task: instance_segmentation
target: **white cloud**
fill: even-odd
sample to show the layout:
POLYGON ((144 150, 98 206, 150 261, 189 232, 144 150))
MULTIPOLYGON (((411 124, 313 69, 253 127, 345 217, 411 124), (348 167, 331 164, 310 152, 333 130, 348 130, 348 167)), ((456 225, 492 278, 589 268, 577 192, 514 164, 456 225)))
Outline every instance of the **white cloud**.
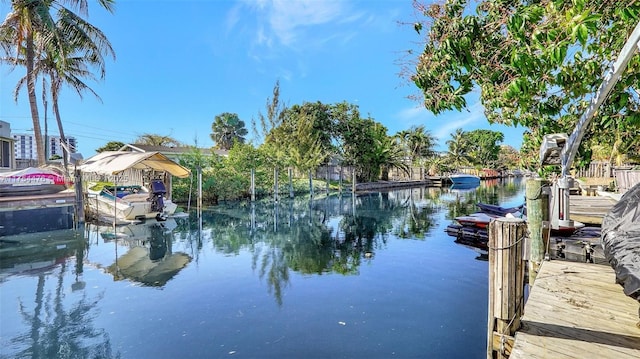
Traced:
POLYGON ((442 140, 448 138, 456 129, 460 128, 464 129, 470 125, 475 124, 481 121, 487 122, 483 111, 483 107, 479 101, 470 107, 469 112, 452 112, 442 117, 446 117, 446 121, 437 121, 443 124, 434 133, 435 136, 442 140))
POLYGON ((436 116, 421 106, 416 106, 404 109, 396 115, 402 124, 403 129, 407 129, 413 126, 424 125, 438 140, 442 147, 445 142, 456 129, 461 128, 467 130, 471 127, 481 127, 487 124, 482 104, 478 101, 471 105, 468 111, 456 112, 458 111, 452 111, 436 116))
MULTIPOLYGON (((329 34, 325 31, 314 31, 316 27, 329 24, 346 24, 355 22, 363 16, 351 8, 349 2, 341 0, 305 1, 297 0, 244 0, 240 2, 247 9, 255 14, 258 26, 262 30, 257 33, 257 40, 259 44, 270 46, 276 43, 291 47, 310 44, 333 36, 342 30, 334 29, 329 34), (316 38, 317 34, 322 34, 322 38, 316 38)), ((236 14, 230 13, 229 20, 233 25, 237 21, 235 18, 236 14)))

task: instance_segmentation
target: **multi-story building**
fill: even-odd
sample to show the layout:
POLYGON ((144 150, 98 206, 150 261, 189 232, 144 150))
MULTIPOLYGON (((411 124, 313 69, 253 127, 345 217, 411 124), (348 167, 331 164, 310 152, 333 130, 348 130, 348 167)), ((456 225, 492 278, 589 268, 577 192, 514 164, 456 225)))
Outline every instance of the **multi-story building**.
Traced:
MULTIPOLYGON (((36 142, 33 134, 29 134, 20 133, 11 135, 15 141, 14 150, 15 148, 15 158, 21 160, 36 160, 37 158, 36 142)), ((47 145, 47 154, 50 159, 53 155, 63 156, 63 150, 61 144, 61 140, 59 136, 48 136, 47 145)), ((66 137, 66 141, 69 149, 72 152, 76 152, 77 140, 73 137, 66 137)))
POLYGON ((4 121, 0 121, 0 171, 5 170, 10 170, 14 169, 15 165, 14 160, 14 148, 13 146, 14 140, 11 136, 11 131, 10 124, 4 121))

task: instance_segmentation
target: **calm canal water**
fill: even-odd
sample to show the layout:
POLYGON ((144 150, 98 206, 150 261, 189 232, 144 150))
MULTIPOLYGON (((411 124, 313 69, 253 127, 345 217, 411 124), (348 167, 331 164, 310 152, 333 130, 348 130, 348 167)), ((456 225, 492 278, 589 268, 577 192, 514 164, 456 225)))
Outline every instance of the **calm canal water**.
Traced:
POLYGON ((227 358, 486 358, 487 290, 487 264, 485 256, 476 249, 458 244, 444 232, 453 217, 475 211, 474 202, 499 203, 507 207, 524 201, 524 184, 517 182, 484 182, 476 190, 452 190, 448 188, 417 188, 357 195, 355 199, 349 195, 304 199, 228 204, 207 208, 199 219, 195 213, 160 224, 146 224, 117 227, 87 225, 83 231, 7 237, 0 243, 0 358, 227 358))

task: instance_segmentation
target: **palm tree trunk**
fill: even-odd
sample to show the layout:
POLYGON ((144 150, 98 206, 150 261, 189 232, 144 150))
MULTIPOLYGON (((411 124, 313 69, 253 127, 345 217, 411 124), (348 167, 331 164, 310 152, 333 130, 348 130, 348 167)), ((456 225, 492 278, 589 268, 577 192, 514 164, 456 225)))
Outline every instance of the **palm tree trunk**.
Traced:
POLYGON ((44 144, 43 142, 42 133, 39 121, 39 115, 38 111, 35 84, 36 84, 36 80, 34 76, 34 56, 35 58, 34 49, 33 34, 30 30, 26 37, 26 57, 27 79, 27 85, 29 101, 33 125, 34 135, 36 143, 37 161, 38 166, 41 166, 45 164, 44 144))
POLYGON ((53 82, 53 78, 52 80, 51 92, 52 98, 52 105, 53 109, 56 119, 59 131, 61 144, 65 144, 62 146, 63 154, 63 160, 65 173, 68 175, 68 158, 67 143, 63 128, 63 127, 59 111, 58 102, 58 89, 54 87, 53 82))

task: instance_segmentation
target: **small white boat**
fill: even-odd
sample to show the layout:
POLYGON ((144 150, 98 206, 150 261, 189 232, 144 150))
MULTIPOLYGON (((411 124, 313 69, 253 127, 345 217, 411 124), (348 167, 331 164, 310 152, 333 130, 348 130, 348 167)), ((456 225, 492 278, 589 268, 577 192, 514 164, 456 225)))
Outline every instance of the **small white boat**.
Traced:
POLYGON ((480 177, 475 175, 460 173, 456 174, 454 174, 449 176, 454 186, 455 185, 479 185, 480 183, 480 177))
POLYGON ((177 205, 170 200, 164 197, 166 190, 162 181, 153 181, 152 186, 153 190, 151 191, 144 187, 138 185, 122 186, 105 186, 100 192, 89 192, 87 204, 91 212, 95 214, 103 220, 111 220, 115 217, 118 220, 127 222, 155 218, 161 220, 173 214, 177 210, 177 205))

